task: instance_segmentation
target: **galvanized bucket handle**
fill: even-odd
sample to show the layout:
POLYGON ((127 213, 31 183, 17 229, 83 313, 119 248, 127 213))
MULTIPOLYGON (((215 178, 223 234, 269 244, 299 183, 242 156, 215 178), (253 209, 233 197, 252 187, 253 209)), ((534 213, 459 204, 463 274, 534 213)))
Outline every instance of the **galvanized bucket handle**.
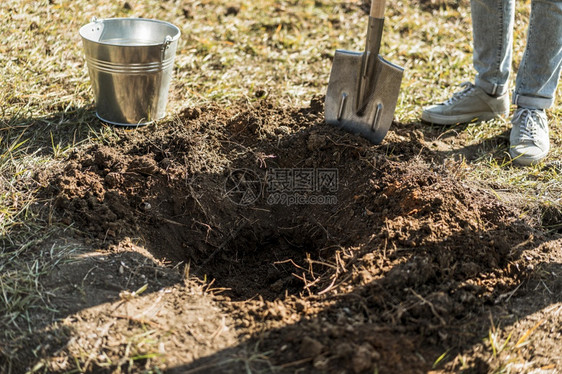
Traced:
POLYGON ((170 45, 173 41, 173 39, 170 35, 166 35, 163 44, 161 48, 162 51, 161 60, 164 61, 165 57, 166 50, 168 49, 170 45))
POLYGON ((90 21, 91 30, 91 34, 92 33, 90 37, 99 39, 103 33, 104 29, 104 21, 103 19, 99 19, 96 17, 92 17, 90 21))
POLYGON ((103 19, 99 19, 95 16, 91 18, 90 22, 94 25, 92 25, 93 28, 95 24, 95 28, 96 29, 92 28, 92 32, 96 31, 100 31, 100 23, 103 27, 103 19))

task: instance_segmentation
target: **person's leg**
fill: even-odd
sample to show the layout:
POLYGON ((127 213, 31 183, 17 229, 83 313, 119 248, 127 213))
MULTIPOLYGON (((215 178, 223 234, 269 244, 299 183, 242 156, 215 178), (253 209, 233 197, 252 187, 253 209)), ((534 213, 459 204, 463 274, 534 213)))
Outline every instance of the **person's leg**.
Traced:
POLYGON ((512 128, 510 136, 510 154, 516 163, 527 165, 534 164, 546 157, 550 149, 548 122, 545 109, 553 105, 562 64, 562 0, 533 0, 527 37, 527 45, 517 75, 513 101, 518 107, 512 119, 512 128))
POLYGON ((521 107, 539 109, 549 108, 554 102, 555 93, 562 65, 562 0, 533 0, 528 31, 526 48, 517 74, 515 91, 513 97, 513 103, 521 107))
POLYGON ((508 82, 512 59, 513 29, 515 9, 515 0, 471 0, 473 39, 473 64, 477 74, 474 85, 481 88, 490 95, 500 96, 508 92, 508 82))
POLYGON ((471 0, 473 39, 473 64, 477 73, 474 84, 464 85, 465 89, 455 94, 448 100, 442 103, 426 107, 422 113, 422 120, 432 123, 443 124, 450 124, 489 120, 509 113, 510 101, 508 91, 508 84, 512 55, 513 28, 514 18, 514 0, 471 0))

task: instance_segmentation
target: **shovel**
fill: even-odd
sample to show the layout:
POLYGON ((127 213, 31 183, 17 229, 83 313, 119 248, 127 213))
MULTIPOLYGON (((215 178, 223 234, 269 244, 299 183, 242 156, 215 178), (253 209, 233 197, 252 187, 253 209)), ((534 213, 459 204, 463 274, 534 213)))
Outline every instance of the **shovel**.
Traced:
POLYGON ((347 131, 359 134, 375 144, 379 144, 386 134, 392 122, 397 101, 404 69, 385 60, 379 54, 384 21, 385 0, 372 0, 371 5, 368 26, 365 53, 343 50, 336 50, 329 81, 325 102, 325 118, 327 123, 342 128, 347 131))

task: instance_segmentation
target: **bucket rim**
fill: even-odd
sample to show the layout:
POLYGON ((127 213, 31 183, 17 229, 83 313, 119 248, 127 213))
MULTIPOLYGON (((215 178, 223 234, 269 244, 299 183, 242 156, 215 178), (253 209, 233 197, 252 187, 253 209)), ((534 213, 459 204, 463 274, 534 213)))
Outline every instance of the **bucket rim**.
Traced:
MULTIPOLYGON (((98 19, 94 17, 92 21, 82 26, 79 31, 80 36, 84 39, 90 42, 108 46, 131 47, 139 47, 136 45, 127 45, 117 44, 109 42, 99 41, 94 40, 86 36, 85 30, 89 27, 91 27, 97 23, 102 23, 108 21, 112 22, 115 21, 120 21, 124 20, 131 21, 148 22, 164 24, 170 27, 174 30, 173 36, 170 36, 169 43, 174 42, 179 39, 181 34, 181 30, 175 25, 167 21, 156 19, 145 18, 137 17, 126 17, 106 18, 98 19)), ((143 46, 158 46, 163 45, 165 41, 160 42, 150 43, 143 44, 143 46)))

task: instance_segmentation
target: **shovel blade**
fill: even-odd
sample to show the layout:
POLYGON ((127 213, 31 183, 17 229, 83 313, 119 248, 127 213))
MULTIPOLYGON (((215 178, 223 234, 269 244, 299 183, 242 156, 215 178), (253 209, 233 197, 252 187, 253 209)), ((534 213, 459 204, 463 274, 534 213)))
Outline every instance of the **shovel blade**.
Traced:
POLYGON ((341 50, 336 50, 329 81, 325 102, 325 119, 327 123, 341 128, 347 131, 361 135, 375 144, 380 144, 388 131, 393 119, 398 98, 404 69, 385 60, 379 54, 376 62, 375 85, 370 88, 371 94, 364 104, 360 107, 359 87, 362 70, 363 53, 341 50))

